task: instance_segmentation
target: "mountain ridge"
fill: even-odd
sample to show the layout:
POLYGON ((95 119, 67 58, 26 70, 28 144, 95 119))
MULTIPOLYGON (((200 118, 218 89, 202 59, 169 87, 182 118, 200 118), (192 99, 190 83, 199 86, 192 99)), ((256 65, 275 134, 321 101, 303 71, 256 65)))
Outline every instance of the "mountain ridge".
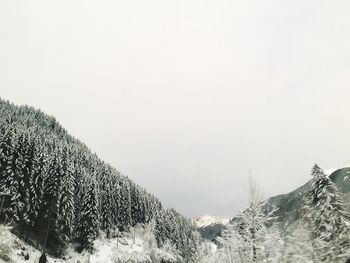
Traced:
MULTIPOLYGON (((299 218, 299 210, 302 204, 302 200, 311 188, 311 179, 306 183, 292 191, 285 194, 282 194, 271 197, 266 200, 266 206, 271 207, 273 206, 277 208, 275 215, 277 216, 279 221, 287 224, 292 223, 299 218)), ((343 167, 335 169, 329 169, 324 171, 336 185, 340 190, 343 194, 345 200, 350 200, 350 180, 347 179, 350 174, 350 166, 348 165, 343 166, 343 167)), ((347 207, 350 212, 350 206, 347 206, 347 207)))

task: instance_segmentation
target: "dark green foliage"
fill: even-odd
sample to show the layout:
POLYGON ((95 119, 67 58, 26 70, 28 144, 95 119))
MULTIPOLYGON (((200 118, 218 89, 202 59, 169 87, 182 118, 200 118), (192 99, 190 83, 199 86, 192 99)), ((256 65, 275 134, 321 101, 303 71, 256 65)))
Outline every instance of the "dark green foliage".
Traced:
POLYGON ((165 209, 159 211, 156 217, 155 232, 156 239, 159 246, 167 242, 169 242, 182 252, 182 257, 188 260, 195 256, 195 252, 197 251, 198 241, 199 237, 197 236, 198 234, 195 230, 194 226, 191 221, 185 218, 174 209, 165 209))
POLYGON ((117 219, 119 226, 123 229, 125 229, 132 225, 131 210, 131 206, 130 189, 130 185, 129 181, 125 180, 120 180, 119 191, 120 198, 118 215, 118 219, 117 219))
POLYGON ((135 184, 131 180, 103 162, 82 143, 68 134, 54 118, 27 106, 18 107, 8 102, 0 100, 0 192, 10 194, 5 199, 3 212, 0 216, 0 220, 12 221, 20 231, 20 235, 35 237, 42 246, 53 249, 58 255, 66 244, 74 239, 80 243, 80 248, 91 248, 91 244, 100 229, 109 233, 116 228, 125 229, 134 224, 149 222, 161 208, 159 200, 135 184), (46 243, 46 231, 48 234, 46 243))
POLYGON ((78 249, 80 252, 84 249, 92 250, 92 245, 97 236, 99 227, 98 220, 99 213, 98 210, 98 206, 97 185, 94 178, 90 176, 86 176, 82 182, 85 189, 81 203, 81 212, 78 216, 76 231, 76 240, 80 245, 78 249))

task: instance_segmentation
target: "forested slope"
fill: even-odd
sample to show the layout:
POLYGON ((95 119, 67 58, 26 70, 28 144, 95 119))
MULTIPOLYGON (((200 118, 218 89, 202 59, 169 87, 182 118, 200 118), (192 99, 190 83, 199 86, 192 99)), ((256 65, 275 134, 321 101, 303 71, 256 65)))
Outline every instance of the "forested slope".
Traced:
POLYGON ((19 235, 26 239, 34 240, 42 247, 47 247, 57 254, 61 254, 63 249, 68 243, 73 242, 77 245, 77 250, 90 249, 99 232, 104 231, 108 237, 116 232, 125 230, 139 223, 147 223, 154 219, 158 223, 156 235, 160 245, 168 239, 181 250, 183 243, 190 243, 192 239, 192 226, 187 219, 172 210, 162 210, 161 202, 154 196, 112 167, 101 160, 89 150, 87 146, 68 134, 66 130, 52 117, 31 107, 25 106, 18 107, 7 101, 0 100, 0 183, 1 203, 0 220, 15 225, 19 235), (181 225, 181 232, 188 234, 180 240, 176 240, 175 233, 180 231, 181 225), (163 229, 166 221, 176 229, 163 229))

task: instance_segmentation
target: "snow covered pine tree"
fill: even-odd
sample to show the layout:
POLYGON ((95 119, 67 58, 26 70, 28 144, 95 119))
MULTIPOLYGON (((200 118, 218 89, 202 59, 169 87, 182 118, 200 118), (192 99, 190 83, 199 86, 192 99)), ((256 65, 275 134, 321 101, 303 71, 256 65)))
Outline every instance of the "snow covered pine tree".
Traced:
POLYGON ((312 186, 308 196, 308 198, 303 208, 303 216, 308 224, 310 230, 312 243, 315 249, 315 258, 314 260, 322 262, 345 262, 346 258, 346 253, 349 247, 350 215, 345 211, 342 195, 336 186, 318 165, 316 163, 312 169, 312 186))

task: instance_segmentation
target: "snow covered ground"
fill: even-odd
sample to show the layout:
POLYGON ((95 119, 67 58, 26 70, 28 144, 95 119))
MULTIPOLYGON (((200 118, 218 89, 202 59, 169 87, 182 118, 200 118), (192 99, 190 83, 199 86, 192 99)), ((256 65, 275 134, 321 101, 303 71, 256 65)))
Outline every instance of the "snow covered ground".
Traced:
MULTIPOLYGON (((41 253, 40 251, 22 241, 15 235, 10 231, 12 227, 0 225, 0 262, 21 263, 35 262, 35 263, 39 262, 39 260, 41 253)), ((70 262, 75 263, 79 262, 83 263, 87 262, 88 256, 88 253, 79 254, 75 252, 71 249, 67 249, 67 256, 63 259, 59 259, 48 256, 48 262, 54 262, 58 263, 65 262, 70 262)))
POLYGON ((0 262, 16 262, 20 263, 25 262, 35 262, 35 259, 40 256, 40 252, 37 250, 21 241, 20 239, 10 232, 10 227, 6 226, 0 225, 0 262), (29 261, 24 259, 27 254, 29 257, 29 261))
MULTIPOLYGON (((101 237, 96 240, 94 244, 94 250, 91 255, 85 251, 80 254, 74 251, 72 247, 68 248, 64 256, 60 259, 55 258, 48 256, 48 263, 54 262, 59 263, 65 262, 72 263, 122 263, 126 262, 133 263, 149 263, 158 262, 162 259, 168 262, 175 262, 178 255, 175 249, 170 246, 166 246, 161 249, 157 248, 154 237, 147 229, 139 227, 135 232, 135 243, 134 240, 134 235, 133 231, 127 233, 123 233, 119 239, 116 238, 108 239, 101 237)), ((21 263, 37 263, 41 254, 38 250, 22 241, 10 231, 12 227, 0 225, 0 262, 21 263)))

